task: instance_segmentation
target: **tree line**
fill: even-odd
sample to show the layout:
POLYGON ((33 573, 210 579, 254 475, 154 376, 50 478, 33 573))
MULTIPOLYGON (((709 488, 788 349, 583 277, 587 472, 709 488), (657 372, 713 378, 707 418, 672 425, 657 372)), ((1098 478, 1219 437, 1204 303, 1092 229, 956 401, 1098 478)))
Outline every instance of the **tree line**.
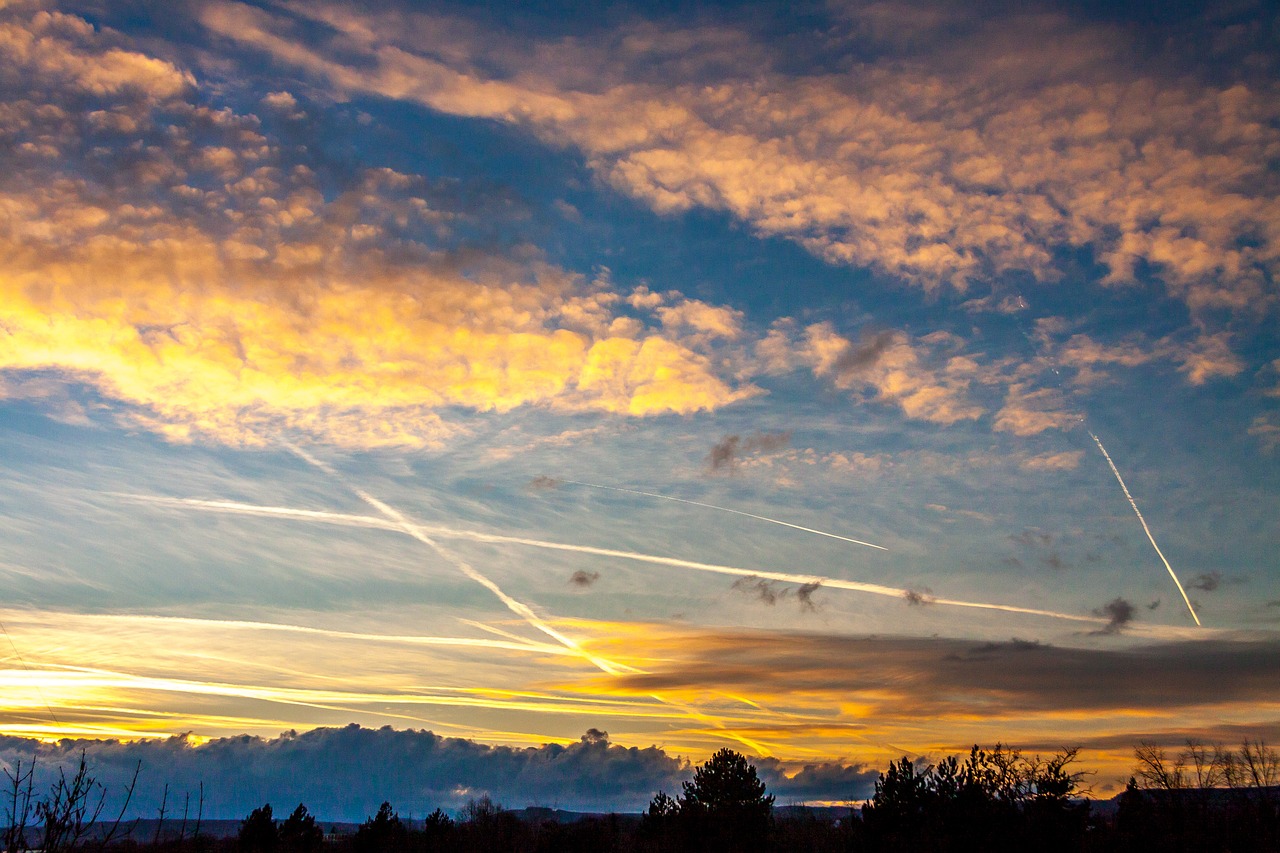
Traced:
POLYGON ((872 798, 836 813, 775 809, 775 799, 745 756, 724 748, 699 767, 675 795, 657 791, 642 815, 588 816, 570 823, 508 811, 485 795, 471 800, 453 817, 438 808, 423 820, 406 821, 386 802, 351 834, 327 833, 303 803, 279 820, 269 803, 253 810, 240 824, 236 837, 216 838, 201 834, 202 807, 190 822, 190 798, 184 801, 179 833, 161 837, 166 807, 162 804, 154 835, 149 841, 121 822, 134 786, 130 785, 119 815, 103 817, 105 795, 82 759, 74 775, 60 775, 45 798, 34 797, 32 766, 9 768, 3 853, 256 853, 535 853, 603 851, 630 853, 812 851, 1013 852, 1036 848, 1039 853, 1171 851, 1280 851, 1280 754, 1263 743, 1246 742, 1238 751, 1192 743, 1176 754, 1147 743, 1136 748, 1134 775, 1112 811, 1095 807, 1087 797, 1086 774, 1076 768, 1077 749, 1064 749, 1044 759, 999 744, 929 764, 902 757, 879 774, 872 798))

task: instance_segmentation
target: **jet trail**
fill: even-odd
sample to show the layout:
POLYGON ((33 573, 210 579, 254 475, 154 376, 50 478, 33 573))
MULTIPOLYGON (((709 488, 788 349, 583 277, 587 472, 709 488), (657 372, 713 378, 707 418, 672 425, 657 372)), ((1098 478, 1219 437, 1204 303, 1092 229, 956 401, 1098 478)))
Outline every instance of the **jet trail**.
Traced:
POLYGON ((802 531, 884 551, 889 549, 872 543, 823 531, 768 517, 716 505, 672 496, 620 487, 604 485, 566 479, 559 479, 564 483, 637 495, 687 504, 717 510, 796 529, 802 531))
MULTIPOLYGON (((741 568, 619 550, 433 526, 411 524, 419 533, 445 538, 497 544, 507 544, 607 557, 740 577, 752 577, 800 585, 817 584, 823 587, 905 599, 911 590, 888 586, 816 575, 808 575, 741 568)), ((405 532, 405 526, 376 517, 216 501, 117 494, 116 496, 148 503, 238 514, 283 518, 405 532)), ((992 603, 930 597, 928 604, 987 610, 1050 618, 1094 625, 1106 625, 1105 619, 1039 609, 992 603)))
POLYGON ((399 511, 342 478, 335 470, 295 445, 285 445, 289 450, 303 460, 342 482, 364 501, 377 510, 394 524, 396 528, 431 548, 451 563, 467 577, 489 590, 512 612, 521 618, 532 627, 549 636, 608 674, 616 675, 626 672, 637 672, 635 668, 614 663, 587 652, 575 641, 546 623, 528 606, 508 595, 495 583, 458 556, 434 541, 416 524, 399 511))
MULTIPOLYGON (((558 644, 536 642, 504 632, 509 641, 477 638, 384 634, 344 631, 283 623, 153 615, 149 614, 100 614, 89 617, 94 621, 119 622, 137 624, 153 623, 183 625, 208 629, 266 631, 307 634, 329 638, 407 645, 471 647, 577 657, 577 653, 558 644)), ((463 620, 486 630, 492 630, 480 623, 463 620)))
POLYGON ((1160 549, 1134 499, 1130 493, 1112 459, 1097 435, 1090 431, 1089 434, 1093 439, 1110 467, 1141 524, 1150 542, 1173 580, 1197 626, 1202 625, 1182 585, 1171 566, 1160 549))

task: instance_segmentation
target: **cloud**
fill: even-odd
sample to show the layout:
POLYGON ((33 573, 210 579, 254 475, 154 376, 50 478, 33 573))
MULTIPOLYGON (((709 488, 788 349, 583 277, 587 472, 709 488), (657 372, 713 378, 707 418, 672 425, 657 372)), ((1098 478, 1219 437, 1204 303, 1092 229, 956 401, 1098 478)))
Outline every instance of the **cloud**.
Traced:
POLYGON ((1263 414, 1255 417, 1248 428, 1246 433, 1257 438, 1265 453, 1272 453, 1280 444, 1280 425, 1271 414, 1263 414))
POLYGON ((1081 415, 1066 409, 1061 392, 1053 388, 1032 389, 1027 383, 1015 382, 1010 385, 1003 407, 996 414, 994 428, 998 431, 1009 432, 1022 437, 1039 434, 1050 429, 1067 429, 1079 423, 1081 415))
POLYGON ((739 463, 742 456, 762 453, 767 454, 783 450, 790 444, 791 431, 774 433, 755 433, 743 437, 736 434, 726 436, 714 445, 708 455, 707 461, 712 472, 724 469, 732 472, 739 463))
POLYGON ((1052 534, 1036 530, 1029 529, 1016 534, 1009 536, 1010 541, 1016 544, 1024 546, 1032 546, 1049 547, 1053 542, 1054 538, 1052 534))
POLYGON ((570 577, 569 582, 573 585, 580 588, 590 588, 600 577, 600 573, 595 571, 576 570, 570 577))
POLYGON ((786 587, 780 588, 771 581, 752 576, 739 578, 731 584, 731 589, 738 591, 753 597, 762 603, 773 607, 780 597, 785 597, 790 589, 786 587))
POLYGON ((540 475, 530 480, 527 486, 530 490, 539 491, 554 490, 559 488, 563 483, 561 480, 543 475, 540 475))
POLYGON ((835 361, 832 370, 839 379, 844 380, 874 366, 896 339, 896 335, 890 331, 881 331, 847 348, 835 361))
MULTIPOLYGON (((566 810, 640 812, 657 790, 678 790, 681 782, 692 777, 692 765, 658 747, 630 748, 611 743, 608 732, 591 726, 576 742, 528 747, 491 746, 421 730, 369 729, 351 725, 263 738, 244 736, 216 739, 203 744, 183 736, 162 740, 130 742, 67 739, 54 744, 0 736, 0 763, 29 762, 38 749, 38 789, 61 767, 73 769, 83 749, 91 770, 104 785, 109 803, 119 807, 119 798, 139 761, 143 765, 128 816, 154 817, 166 783, 170 799, 204 789, 204 819, 239 819, 268 801, 278 808, 301 801, 323 821, 363 822, 386 800, 402 815, 424 815, 438 807, 454 810, 484 793, 509 808, 554 804, 566 810)), ((868 796, 879 771, 864 764, 830 761, 791 768, 774 758, 751 758, 769 791, 785 802, 858 800, 868 796)))
MULTIPOLYGON (((321 728, 303 733, 287 732, 276 738, 238 737, 216 739, 201 745, 181 737, 155 741, 68 740, 39 746, 39 771, 45 775, 77 761, 82 750, 111 797, 118 797, 138 761, 143 763, 131 814, 154 817, 163 785, 169 784, 171 801, 176 792, 205 790, 205 819, 238 819, 266 801, 278 805, 304 802, 312 812, 326 820, 363 821, 386 799, 403 814, 425 814, 437 807, 456 808, 483 792, 510 807, 558 802, 561 808, 639 811, 657 789, 674 789, 689 773, 687 764, 655 747, 640 749, 612 745, 604 731, 592 728, 577 742, 524 748, 484 745, 466 739, 442 737, 427 731, 360 728, 354 724, 341 728, 321 728)), ((29 761, 36 742, 9 737, 0 739, 0 758, 29 761)))
POLYGON ((1226 578, 1218 570, 1199 574, 1191 579, 1185 586, 1189 589, 1195 589, 1207 592, 1214 592, 1224 585, 1233 585, 1245 582, 1245 578, 1226 578))
POLYGON ((1131 603, 1120 597, 1117 597, 1105 605, 1094 611, 1096 615, 1107 618, 1109 623, 1097 633, 1112 634, 1121 632, 1135 617, 1135 608, 1131 603))
MULTIPOLYGON (((123 38, 73 17, 16 8, 0 12, 0 39, 18 58, 0 71, 0 104, 20 155, 0 179, 0 251, 7 259, 0 281, 0 371, 37 371, 87 385, 117 404, 117 416, 175 439, 257 446, 282 434, 355 447, 436 445, 459 431, 440 414, 452 408, 503 412, 524 406, 641 416, 711 410, 759 393, 748 384, 735 387, 714 347, 732 332, 737 313, 693 300, 674 300, 671 316, 635 315, 607 285, 548 264, 526 245, 507 252, 476 250, 458 236, 475 222, 499 220, 484 198, 460 201, 426 179, 385 169, 360 170, 329 187, 307 163, 305 148, 279 145, 252 115, 204 105, 189 72, 114 45, 123 38)), ((287 106, 284 92, 267 96, 269 109, 287 106)))
POLYGON ((1220 571, 1213 571, 1198 575, 1190 580, 1186 587, 1190 589, 1196 589, 1208 592, 1216 591, 1223 581, 1220 571))
POLYGON ((85 20, 71 15, 41 10, 27 16, 20 5, 12 11, 26 20, 0 20, 0 47, 6 55, 6 65, 2 81, 7 82, 14 77, 35 83, 37 91, 45 86, 61 88, 90 96, 110 96, 125 93, 148 100, 162 101, 179 95, 195 85, 192 75, 168 62, 113 44, 113 34, 101 34, 85 20))
POLYGON ((880 333, 857 345, 838 334, 830 323, 824 322, 808 326, 796 346, 797 356, 810 366, 817 376, 829 378, 838 389, 868 391, 875 399, 898 406, 908 417, 946 425, 979 417, 984 409, 968 401, 966 393, 973 371, 973 364, 965 359, 950 358, 937 365, 938 357, 932 342, 913 343, 904 333, 880 333))
POLYGON ((1054 255, 1060 247, 1090 247, 1116 283, 1130 281, 1146 266, 1195 311, 1216 306, 1249 311, 1265 298, 1280 261, 1276 177, 1266 165, 1278 138, 1275 82, 1250 72, 1238 51, 1217 60, 1238 63, 1218 81, 1137 71, 1130 32, 1039 7, 996 16, 975 11, 959 29, 924 30, 898 41, 882 37, 919 11, 889 2, 832 13, 848 26, 823 28, 825 49, 846 56, 840 70, 798 72, 781 50, 728 23, 684 29, 634 20, 609 30, 522 46, 504 32, 484 32, 458 19, 427 15, 363 15, 325 4, 296 11, 329 27, 328 33, 304 42, 292 20, 229 3, 205 6, 201 20, 213 32, 266 52, 344 95, 362 92, 411 101, 441 112, 511 123, 554 145, 576 148, 601 179, 664 214, 701 207, 726 212, 762 235, 789 239, 828 262, 869 267, 932 290, 1020 269, 1048 282, 1063 274, 1054 255), (877 14, 895 21, 892 28, 873 24, 877 14))
POLYGON ((1019 464, 1024 470, 1045 472, 1075 470, 1079 465, 1084 455, 1084 451, 1064 451, 1064 452, 1044 454, 1025 458, 1019 464))
POLYGON ((921 590, 909 589, 904 593, 904 598, 909 605, 914 606, 928 605, 932 603, 932 591, 927 588, 922 588, 921 590))
POLYGON ((1032 715, 1048 715, 1048 730, 1081 714, 1139 715, 1131 722, 1136 740, 1152 717, 1185 709, 1198 718, 1206 703, 1250 717, 1268 713, 1256 704, 1269 702, 1280 674, 1280 642, 1273 637, 1221 637, 1119 647, 1072 647, 1022 641, 990 642, 950 638, 863 637, 741 631, 655 639, 653 654, 669 656, 669 662, 649 673, 623 676, 616 686, 638 693, 651 690, 732 691, 753 687, 757 696, 808 695, 816 702, 859 703, 861 717, 888 727, 929 715, 970 719, 974 707, 986 707, 994 725, 1010 728, 1029 721, 1032 715))
POLYGON ((729 588, 752 597, 761 603, 771 607, 786 599, 794 594, 800 610, 804 612, 816 612, 817 606, 812 599, 813 595, 822 585, 821 581, 814 581, 795 586, 778 584, 772 581, 754 576, 740 577, 729 588))
POLYGON ((813 594, 822 586, 820 581, 811 582, 803 584, 796 588, 796 596, 802 610, 815 611, 816 607, 812 599, 813 594))

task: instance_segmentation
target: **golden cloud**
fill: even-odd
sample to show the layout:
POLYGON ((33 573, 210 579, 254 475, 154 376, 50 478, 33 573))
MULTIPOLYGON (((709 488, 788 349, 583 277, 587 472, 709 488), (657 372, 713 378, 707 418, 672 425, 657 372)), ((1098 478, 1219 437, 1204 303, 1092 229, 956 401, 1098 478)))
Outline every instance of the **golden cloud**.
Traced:
POLYGON ((452 433, 440 411, 454 407, 501 412, 529 405, 640 416, 710 410, 753 395, 756 388, 731 386, 709 358, 715 337, 732 336, 738 315, 728 309, 682 300, 658 318, 627 307, 602 285, 529 257, 503 257, 438 249, 468 212, 437 204, 426 181, 384 169, 369 170, 334 198, 326 199, 310 169, 289 161, 259 129, 257 117, 191 105, 183 97, 194 81, 172 66, 111 47, 81 20, 41 13, 0 27, 0 38, 23 48, 23 70, 46 92, 45 101, 11 100, 3 105, 10 143, 38 142, 59 160, 32 148, 0 184, 0 370, 56 372, 87 383, 129 407, 128 419, 176 439, 257 444, 283 432, 350 446, 432 445, 452 433), (70 103, 86 93, 101 97, 100 109, 84 112, 70 103))

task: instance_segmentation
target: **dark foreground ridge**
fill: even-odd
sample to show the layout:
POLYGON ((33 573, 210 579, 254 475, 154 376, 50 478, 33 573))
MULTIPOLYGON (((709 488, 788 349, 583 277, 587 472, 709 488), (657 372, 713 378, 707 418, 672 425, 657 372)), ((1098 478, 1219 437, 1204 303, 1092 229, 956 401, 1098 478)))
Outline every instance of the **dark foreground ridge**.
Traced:
POLYGON ((104 814, 106 795, 83 760, 74 774, 61 774, 45 797, 35 795, 30 768, 6 768, 4 853, 430 853, 592 851, 627 853, 811 851, 1008 851, 1048 853, 1075 851, 1280 851, 1280 754, 1264 744, 1246 742, 1239 752, 1191 744, 1176 757, 1145 743, 1134 751, 1138 764, 1125 792, 1107 801, 1085 799, 1079 783, 1085 774, 1072 770, 1076 751, 1067 749, 1042 760, 999 745, 928 765, 901 758, 877 777, 874 796, 862 804, 838 807, 776 806, 755 768, 743 755, 724 748, 696 770, 676 797, 657 791, 644 814, 604 814, 535 807, 509 811, 482 794, 451 815, 438 808, 424 818, 402 817, 386 802, 363 823, 322 822, 301 803, 281 820, 267 803, 240 820, 205 820, 186 797, 171 818, 167 799, 158 818, 128 821, 104 814))

